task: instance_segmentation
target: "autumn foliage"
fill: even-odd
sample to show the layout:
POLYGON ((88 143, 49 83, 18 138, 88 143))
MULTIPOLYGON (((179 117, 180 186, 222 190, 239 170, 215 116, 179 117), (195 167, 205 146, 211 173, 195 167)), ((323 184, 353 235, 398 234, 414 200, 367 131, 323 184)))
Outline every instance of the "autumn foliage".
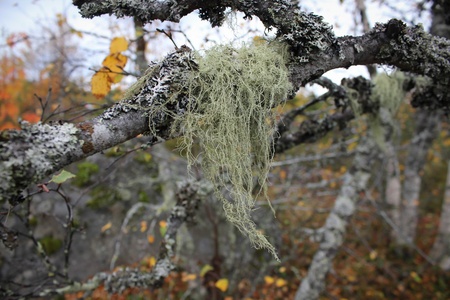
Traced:
POLYGON ((12 56, 5 56, 0 59, 0 130, 14 128, 18 128, 18 118, 34 123, 38 122, 40 118, 39 112, 33 95, 36 91, 36 86, 27 80, 25 71, 23 67, 23 62, 20 58, 12 56))
POLYGON ((116 37, 111 41, 110 48, 110 54, 106 57, 102 63, 103 67, 94 74, 91 81, 92 92, 96 98, 100 99, 106 96, 106 94, 110 92, 112 83, 116 83, 120 82, 123 76, 123 71, 125 66, 127 62, 127 57, 120 52, 128 50, 128 44, 125 38, 121 37, 116 37))

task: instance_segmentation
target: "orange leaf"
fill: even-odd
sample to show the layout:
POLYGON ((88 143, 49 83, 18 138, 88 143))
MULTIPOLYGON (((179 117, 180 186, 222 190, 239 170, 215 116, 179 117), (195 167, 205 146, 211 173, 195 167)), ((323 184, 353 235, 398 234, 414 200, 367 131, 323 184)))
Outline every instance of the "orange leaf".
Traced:
POLYGON ((125 51, 128 49, 128 43, 125 38, 121 37, 116 37, 111 41, 110 48, 110 53, 113 53, 125 51))
POLYGON ((182 276, 182 281, 185 282, 193 280, 195 280, 197 276, 194 274, 186 274, 182 276))
POLYGON ((18 127, 19 126, 12 124, 14 123, 8 122, 6 122, 0 125, 0 130, 11 129, 17 129, 18 127))
POLYGON ((155 241, 155 237, 153 235, 149 235, 148 237, 148 241, 150 244, 154 242, 155 241))
POLYGON ((215 286, 223 292, 225 292, 228 288, 228 279, 224 278, 220 279, 215 283, 215 286))
POLYGON ((16 119, 19 113, 19 108, 16 104, 12 103, 6 103, 5 105, 5 109, 7 113, 12 119, 16 119))
POLYGON ((166 228, 167 224, 168 223, 164 220, 163 220, 159 222, 160 227, 165 228, 166 228))
POLYGON ((39 122, 41 118, 35 113, 31 112, 26 112, 22 115, 22 119, 31 123, 35 123, 39 122))
POLYGON ((145 221, 141 221, 140 223, 141 227, 140 231, 143 232, 145 232, 147 229, 147 222, 145 221))
MULTIPOLYGON (((111 90, 111 82, 107 73, 103 72, 98 72, 92 77, 91 82, 91 86, 92 94, 98 99, 105 97, 107 93, 111 90)), ((101 71, 104 69, 103 67, 101 71)))
POLYGON ((104 225, 101 229, 101 232, 104 232, 112 227, 112 223, 110 222, 108 222, 108 223, 104 225))
POLYGON ((281 170, 280 172, 280 176, 281 180, 285 180, 286 178, 286 171, 285 170, 281 170))

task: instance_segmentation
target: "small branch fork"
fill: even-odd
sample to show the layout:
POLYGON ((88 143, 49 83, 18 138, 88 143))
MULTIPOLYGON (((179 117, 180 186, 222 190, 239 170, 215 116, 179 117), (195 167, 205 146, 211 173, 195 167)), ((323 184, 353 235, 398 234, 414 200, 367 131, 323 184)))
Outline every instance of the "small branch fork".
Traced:
POLYGON ((173 263, 175 256, 177 233, 183 223, 194 223, 198 206, 202 198, 212 193, 213 189, 206 182, 197 182, 187 181, 180 185, 176 195, 177 202, 173 209, 167 222, 167 230, 161 244, 159 256, 155 265, 151 271, 147 273, 141 271, 137 268, 125 268, 112 273, 100 272, 84 283, 76 282, 69 282, 66 286, 58 288, 46 289, 39 292, 33 293, 33 296, 44 297, 84 291, 86 296, 102 284, 104 284, 106 290, 111 294, 123 292, 130 287, 149 288, 157 288, 161 287, 165 279, 175 267, 173 263))

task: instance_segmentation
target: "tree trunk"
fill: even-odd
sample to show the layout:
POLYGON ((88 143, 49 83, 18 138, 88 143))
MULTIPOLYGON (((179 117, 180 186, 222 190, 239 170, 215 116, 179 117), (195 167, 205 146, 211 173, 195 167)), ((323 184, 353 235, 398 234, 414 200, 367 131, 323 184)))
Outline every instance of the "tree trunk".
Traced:
MULTIPOLYGON (((386 203, 388 206, 387 212, 389 217, 394 224, 399 228, 400 222, 401 190, 401 184, 398 171, 398 161, 394 151, 395 151, 392 144, 387 144, 387 155, 388 159, 387 166, 387 182, 385 194, 386 203)), ((397 232, 395 230, 391 230, 391 237, 395 240, 399 239, 397 232)))
POLYGON ((446 188, 444 196, 444 200, 442 206, 442 210, 440 218, 440 223, 437 236, 430 253, 431 258, 432 258, 438 262, 440 267, 445 270, 450 270, 450 159, 448 162, 448 170, 446 184, 446 188))
POLYGON ((405 165, 403 189, 403 197, 400 227, 401 236, 398 236, 397 243, 401 245, 405 244, 409 242, 414 242, 418 218, 419 194, 420 194, 421 178, 420 172, 423 168, 425 164, 428 151, 439 131, 441 112, 431 112, 424 110, 417 111, 417 121, 416 133, 411 141, 408 154, 405 165))
POLYGON ((315 232, 319 233, 315 237, 319 238, 320 242, 319 248, 315 255, 309 268, 307 276, 303 279, 295 297, 296 300, 302 300, 317 299, 324 289, 325 286, 326 276, 332 267, 332 263, 338 251, 344 240, 344 236, 346 232, 346 227, 355 210, 359 195, 365 188, 370 177, 371 167, 374 161, 373 154, 377 152, 376 147, 372 140, 366 139, 361 141, 357 148, 357 154, 355 158, 353 167, 345 176, 342 188, 331 213, 328 217, 324 226, 315 232))

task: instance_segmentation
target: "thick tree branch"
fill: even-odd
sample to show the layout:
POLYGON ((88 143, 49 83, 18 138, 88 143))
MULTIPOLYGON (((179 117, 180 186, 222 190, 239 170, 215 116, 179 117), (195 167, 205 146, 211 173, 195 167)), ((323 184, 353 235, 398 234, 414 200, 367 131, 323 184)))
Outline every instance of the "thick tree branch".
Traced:
POLYGON ((22 122, 22 130, 10 130, 2 132, 0 138, 0 201, 9 201, 13 206, 23 201, 21 191, 32 183, 36 183, 73 162, 78 161, 86 157, 122 143, 150 130, 162 138, 169 138, 172 119, 168 112, 175 114, 183 114, 188 100, 182 88, 184 79, 190 71, 194 64, 191 52, 183 48, 170 54, 158 64, 153 64, 149 69, 149 74, 143 76, 138 84, 141 88, 133 87, 136 91, 130 94, 129 98, 108 109, 101 115, 91 120, 76 125, 70 124, 38 124, 30 125, 22 122), (159 105, 164 106, 165 110, 155 110, 159 105), (151 113, 152 119, 148 120, 151 113))
MULTIPOLYGON (((85 17, 109 13, 121 16, 133 14, 145 22, 160 18, 175 18, 174 13, 181 16, 204 5, 203 16, 217 26, 220 22, 220 11, 226 6, 245 12, 247 17, 258 16, 268 28, 273 27, 278 29, 277 34, 280 40, 290 44, 291 58, 289 64, 290 78, 295 89, 319 77, 328 70, 360 64, 384 63, 395 65, 406 71, 410 71, 429 76, 437 81, 450 76, 450 44, 446 39, 436 38, 426 33, 419 27, 406 27, 401 21, 392 20, 385 24, 378 24, 371 32, 359 37, 347 37, 335 38, 330 26, 322 22, 321 17, 298 10, 295 5, 287 1, 220 1, 211 1, 207 4, 203 1, 179 1, 176 7, 174 1, 123 1, 74 1, 85 17)), ((101 116, 77 125, 63 124, 24 126, 22 131, 9 131, 2 134, 0 144, 0 201, 9 200, 13 206, 21 201, 21 191, 30 184, 41 181, 47 176, 69 164, 128 140, 151 129, 153 133, 162 138, 169 138, 174 115, 182 116, 189 101, 184 81, 195 68, 195 57, 187 47, 182 47, 157 64, 153 63, 147 72, 127 95, 126 99, 104 112, 101 116), (159 111, 154 107, 162 107, 159 111)), ((305 123, 303 136, 311 135, 310 125, 305 123)), ((330 122, 323 122, 319 125, 327 131, 330 122)), ((337 116, 333 116, 330 121, 335 125, 337 116)), ((346 112, 340 119, 350 117, 346 112)), ((312 137, 306 140, 316 140, 312 137)))

